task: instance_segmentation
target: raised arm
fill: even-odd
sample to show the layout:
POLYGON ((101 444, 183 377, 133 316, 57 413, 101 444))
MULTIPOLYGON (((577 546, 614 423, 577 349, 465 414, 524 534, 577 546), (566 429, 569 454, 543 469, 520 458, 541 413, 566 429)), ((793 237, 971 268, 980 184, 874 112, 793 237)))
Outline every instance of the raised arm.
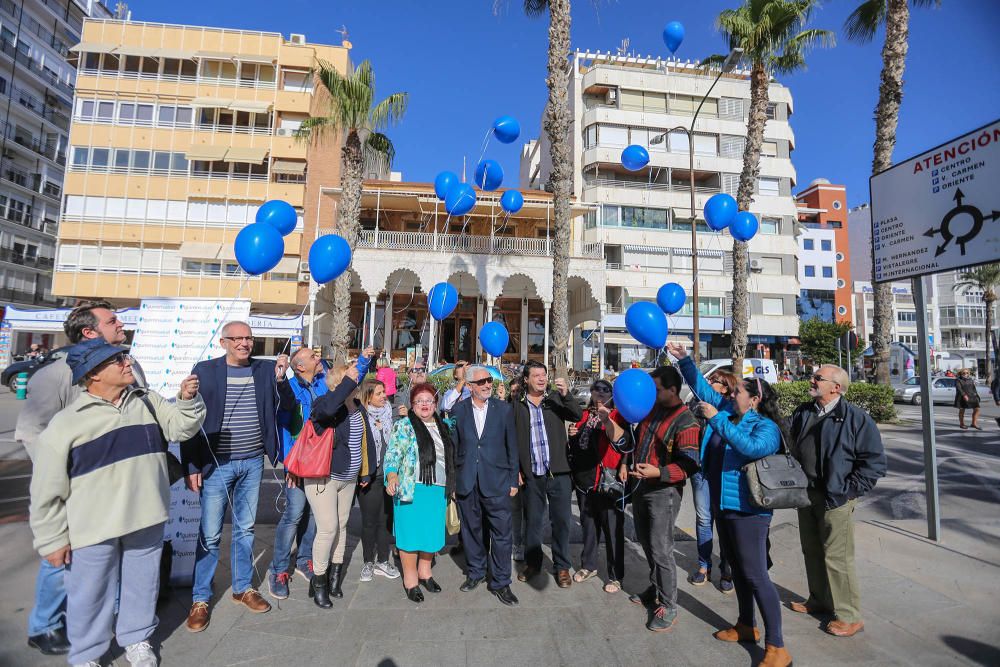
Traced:
POLYGON ((346 401, 358 386, 357 379, 352 376, 355 369, 351 368, 335 389, 319 397, 313 402, 310 413, 310 417, 314 422, 326 427, 332 425, 337 413, 344 405, 346 401))
POLYGON ((781 436, 779 427, 771 420, 760 415, 752 427, 748 430, 730 422, 727 416, 720 413, 710 419, 709 424, 730 446, 741 454, 749 458, 756 459, 771 455, 777 452, 780 448, 781 436))

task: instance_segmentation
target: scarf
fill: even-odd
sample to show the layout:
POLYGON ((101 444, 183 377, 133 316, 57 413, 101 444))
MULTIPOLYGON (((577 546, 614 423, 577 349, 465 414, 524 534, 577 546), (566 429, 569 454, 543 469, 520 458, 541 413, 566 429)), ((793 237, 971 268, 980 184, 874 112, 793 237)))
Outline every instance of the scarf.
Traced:
MULTIPOLYGON (((416 437, 418 448, 420 470, 419 475, 419 482, 428 485, 436 484, 435 473, 436 456, 433 439, 427 427, 420 418, 411 412, 408 416, 416 437)), ((446 450, 451 446, 450 436, 446 427, 436 413, 434 419, 446 450)))
POLYGON ((577 444, 578 448, 582 450, 588 449, 590 445, 590 441, 593 431, 600 427, 600 419, 597 411, 594 409, 588 411, 585 423, 580 429, 577 444))

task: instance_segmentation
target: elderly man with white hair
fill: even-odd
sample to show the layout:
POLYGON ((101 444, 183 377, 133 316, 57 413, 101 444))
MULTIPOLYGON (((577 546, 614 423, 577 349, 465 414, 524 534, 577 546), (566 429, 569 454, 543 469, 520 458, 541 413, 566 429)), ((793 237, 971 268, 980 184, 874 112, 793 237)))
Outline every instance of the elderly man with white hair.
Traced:
POLYGON ((835 365, 823 365, 811 376, 809 393, 813 400, 799 406, 792 417, 792 453, 799 461, 809 481, 810 506, 798 510, 800 536, 808 580, 809 596, 805 602, 792 602, 790 608, 796 612, 832 616, 824 628, 830 635, 849 638, 864 628, 860 612, 860 592, 854 566, 853 512, 859 498, 873 489, 878 479, 886 474, 886 459, 880 434, 872 418, 862 409, 849 403, 845 398, 850 382, 848 374, 835 365))

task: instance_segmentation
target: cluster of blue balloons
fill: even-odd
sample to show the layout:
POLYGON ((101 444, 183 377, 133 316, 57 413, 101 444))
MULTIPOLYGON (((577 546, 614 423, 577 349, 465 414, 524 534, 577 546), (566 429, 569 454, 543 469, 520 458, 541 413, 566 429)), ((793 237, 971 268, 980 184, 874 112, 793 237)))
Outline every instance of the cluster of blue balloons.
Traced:
POLYGON ((720 231, 728 227, 732 236, 737 240, 745 242, 751 240, 756 234, 759 228, 757 217, 747 211, 739 211, 736 200, 730 195, 725 193, 718 193, 710 198, 705 204, 704 211, 706 222, 710 228, 716 231, 720 231))
MULTIPOLYGON (((461 182, 457 175, 450 171, 442 171, 435 178, 434 187, 436 196, 444 202, 447 213, 454 216, 466 215, 476 204, 475 190, 469 185, 461 182)), ((473 182, 485 191, 496 191, 503 183, 504 173, 501 165, 494 159, 483 159, 476 165, 473 182)), ((494 120, 491 132, 501 143, 508 144, 516 141, 520 134, 520 125, 516 119, 508 115, 503 115, 494 120)), ((501 199, 501 205, 506 212, 515 213, 523 206, 523 198, 520 193, 512 194, 508 191, 501 199)))
POLYGON ((297 224, 297 214, 293 207, 286 202, 279 200, 269 200, 259 207, 255 217, 255 222, 243 228, 238 234, 234 243, 234 250, 237 261, 243 270, 250 275, 257 276, 272 270, 280 261, 284 253, 284 242, 283 237, 292 232, 297 224))

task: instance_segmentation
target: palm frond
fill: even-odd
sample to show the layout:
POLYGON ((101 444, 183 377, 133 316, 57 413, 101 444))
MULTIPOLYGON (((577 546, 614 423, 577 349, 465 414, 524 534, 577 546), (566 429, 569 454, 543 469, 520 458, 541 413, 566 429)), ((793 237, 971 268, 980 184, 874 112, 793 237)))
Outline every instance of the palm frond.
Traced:
POLYGON ((863 44, 871 41, 879 28, 884 24, 887 13, 888 0, 866 0, 851 13, 845 21, 844 28, 848 40, 863 44))
POLYGON ((368 119, 369 128, 375 131, 379 131, 397 123, 405 113, 408 105, 408 93, 394 93, 371 108, 368 119))
POLYGON ((391 166, 395 158, 395 149, 393 144, 387 135, 379 132, 372 132, 368 137, 365 147, 366 157, 373 156, 385 160, 387 168, 391 166))
POLYGON ((523 9, 526 15, 530 17, 538 17, 544 15, 548 12, 549 4, 548 0, 523 0, 523 9))

